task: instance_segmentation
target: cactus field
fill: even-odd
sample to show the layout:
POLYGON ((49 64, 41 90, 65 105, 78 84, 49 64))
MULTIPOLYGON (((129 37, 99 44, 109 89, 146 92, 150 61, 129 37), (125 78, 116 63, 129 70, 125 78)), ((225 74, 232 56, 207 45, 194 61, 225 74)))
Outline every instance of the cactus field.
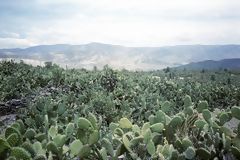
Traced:
POLYGON ((11 61, 1 61, 0 66, 0 115, 1 119, 0 126, 0 160, 19 160, 151 160, 222 160, 231 160, 240 159, 240 71, 232 71, 225 69, 221 69, 214 71, 195 71, 168 69, 148 72, 140 71, 114 70, 107 66, 102 69, 95 68, 91 70, 62 68, 49 62, 43 67, 39 66, 33 67, 22 62, 18 63, 11 61), (9 121, 9 116, 14 117, 9 121))

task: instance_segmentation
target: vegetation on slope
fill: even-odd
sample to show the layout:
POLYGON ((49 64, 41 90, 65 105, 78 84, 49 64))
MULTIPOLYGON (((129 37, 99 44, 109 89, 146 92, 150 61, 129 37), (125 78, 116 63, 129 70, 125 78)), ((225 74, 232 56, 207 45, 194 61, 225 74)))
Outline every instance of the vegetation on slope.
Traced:
POLYGON ((166 71, 143 72, 115 71, 106 66, 103 70, 89 70, 63 69, 48 62, 45 67, 33 67, 22 63, 18 64, 11 61, 0 63, 0 74, 1 80, 0 87, 1 93, 0 98, 2 102, 17 99, 26 101, 26 105, 18 110, 18 119, 4 130, 0 137, 0 159, 98 159, 118 159, 122 157, 126 159, 208 159, 238 158, 240 154, 240 127, 239 123, 240 107, 240 89, 239 85, 240 73, 225 70, 213 72, 207 71, 197 72, 164 70, 166 71))

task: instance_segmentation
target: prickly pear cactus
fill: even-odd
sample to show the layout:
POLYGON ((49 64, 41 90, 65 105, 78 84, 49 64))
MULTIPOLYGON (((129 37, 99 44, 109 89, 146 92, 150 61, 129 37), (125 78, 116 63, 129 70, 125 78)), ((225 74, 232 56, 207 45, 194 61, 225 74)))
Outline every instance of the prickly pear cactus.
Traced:
POLYGON ((35 130, 31 128, 27 129, 27 130, 24 135, 25 137, 29 139, 29 140, 34 139, 34 138, 36 134, 35 130))
POLYGON ((46 160, 47 159, 45 155, 39 155, 35 156, 33 160, 46 160))
POLYGON ((78 127, 81 129, 85 129, 86 130, 94 128, 93 127, 90 121, 85 118, 79 118, 78 121, 78 127))
POLYGON ((196 155, 195 149, 192 147, 188 147, 184 153, 185 157, 185 158, 190 160, 194 158, 196 155))
POLYGON ((203 113, 201 112, 205 109, 208 109, 208 102, 206 101, 200 101, 197 107, 197 110, 199 113, 203 113))
POLYGON ((230 120, 230 116, 227 114, 229 113, 223 112, 219 115, 219 120, 221 125, 223 125, 230 120))
POLYGON ((205 120, 209 122, 209 120, 210 120, 212 116, 211 117, 211 113, 208 109, 204 109, 203 111, 202 109, 202 114, 205 120))
POLYGON ((19 147, 13 147, 11 150, 11 156, 15 157, 16 159, 29 160, 31 159, 31 157, 30 153, 23 148, 19 147))
POLYGON ((127 129, 128 128, 132 128, 132 123, 126 118, 121 118, 119 122, 119 127, 122 128, 126 128, 127 129))
POLYGON ((236 106, 234 106, 231 108, 231 113, 233 118, 234 117, 240 120, 240 107, 236 106))
POLYGON ((18 129, 17 129, 13 127, 8 127, 5 131, 5 138, 7 138, 14 133, 16 133, 20 138, 21 135, 18 129))
POLYGON ((12 147, 17 146, 19 144, 20 140, 19 136, 17 135, 19 134, 14 133, 12 134, 9 136, 8 135, 7 141, 10 145, 12 147))
POLYGON ((192 106, 192 100, 190 96, 188 95, 186 95, 184 99, 184 106, 187 107, 192 106))
POLYGON ((168 101, 166 101, 162 104, 161 109, 164 113, 169 114, 172 110, 171 103, 168 101))

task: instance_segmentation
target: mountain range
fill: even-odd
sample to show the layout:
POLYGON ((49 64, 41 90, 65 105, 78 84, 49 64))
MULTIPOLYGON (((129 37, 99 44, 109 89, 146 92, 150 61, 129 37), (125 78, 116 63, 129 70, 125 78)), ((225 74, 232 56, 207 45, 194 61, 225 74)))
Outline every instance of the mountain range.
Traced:
MULTIPOLYGON (((79 68, 85 68, 90 69, 96 66, 100 68, 107 64, 114 68, 124 68, 132 70, 152 70, 161 69, 167 67, 174 67, 184 65, 190 63, 193 68, 201 68, 201 63, 195 63, 200 61, 204 61, 210 65, 218 63, 219 60, 226 59, 240 58, 240 45, 180 45, 174 46, 152 47, 128 47, 117 45, 98 43, 88 43, 90 44, 76 45, 63 44, 49 45, 42 45, 25 48, 4 49, 0 49, 0 58, 3 59, 10 59, 9 58, 18 60, 22 59, 26 62, 35 65, 40 65, 47 61, 51 61, 60 65, 65 66, 79 68)), ((184 67, 190 67, 189 65, 184 67)), ((237 63, 238 66, 239 61, 237 63)))
POLYGON ((206 69, 207 70, 215 70, 222 69, 239 70, 240 68, 240 58, 236 58, 232 59, 225 59, 217 61, 212 60, 208 60, 199 62, 195 62, 184 65, 182 65, 175 68, 179 69, 183 69, 198 70, 206 69))

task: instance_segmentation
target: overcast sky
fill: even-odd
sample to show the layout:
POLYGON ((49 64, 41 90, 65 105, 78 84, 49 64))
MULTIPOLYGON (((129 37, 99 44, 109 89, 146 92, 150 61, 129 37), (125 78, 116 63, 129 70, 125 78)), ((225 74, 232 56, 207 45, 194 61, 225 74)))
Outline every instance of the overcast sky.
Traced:
POLYGON ((98 42, 123 45, 128 46, 157 46, 187 44, 240 44, 240 0, 27 0, 0 0, 0 48, 25 47, 42 44, 82 44, 92 42, 98 42))

